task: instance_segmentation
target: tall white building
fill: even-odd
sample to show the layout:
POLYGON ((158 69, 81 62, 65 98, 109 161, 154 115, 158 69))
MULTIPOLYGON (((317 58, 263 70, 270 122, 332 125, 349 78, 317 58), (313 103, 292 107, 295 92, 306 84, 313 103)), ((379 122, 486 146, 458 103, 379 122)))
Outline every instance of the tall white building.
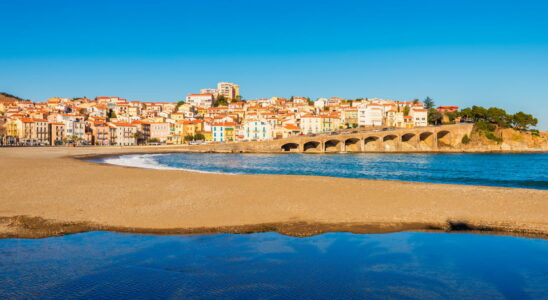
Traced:
POLYGON ((383 109, 382 105, 374 104, 369 104, 358 107, 358 126, 382 126, 383 122, 383 109))

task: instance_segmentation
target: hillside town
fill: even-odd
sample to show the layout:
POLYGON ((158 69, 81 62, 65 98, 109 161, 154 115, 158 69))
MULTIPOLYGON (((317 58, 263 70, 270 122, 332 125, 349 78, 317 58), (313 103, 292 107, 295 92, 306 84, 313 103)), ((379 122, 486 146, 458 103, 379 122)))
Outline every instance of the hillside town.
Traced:
MULTIPOLYGON (((102 96, 94 99, 82 98, 51 98, 44 102, 36 103, 9 95, 0 99, 0 145, 44 146, 51 145, 113 145, 118 146, 229 142, 279 139, 299 135, 327 134, 343 130, 363 130, 379 128, 408 128, 428 126, 428 109, 420 100, 400 101, 372 98, 344 99, 335 97, 312 100, 305 97, 273 97, 266 99, 243 100, 237 83, 219 82, 216 88, 204 88, 198 93, 188 94, 183 102, 157 102, 133 101, 118 97, 102 96)), ((446 113, 458 112, 458 106, 440 106, 436 109, 447 119, 446 113)))

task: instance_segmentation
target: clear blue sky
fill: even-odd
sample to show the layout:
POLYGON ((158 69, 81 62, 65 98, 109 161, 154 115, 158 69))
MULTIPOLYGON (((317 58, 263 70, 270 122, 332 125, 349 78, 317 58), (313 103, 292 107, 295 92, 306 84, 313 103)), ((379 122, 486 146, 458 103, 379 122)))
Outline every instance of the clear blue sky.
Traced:
POLYGON ((68 97, 112 95, 134 100, 175 101, 201 88, 214 87, 218 80, 240 83, 242 95, 248 99, 273 96, 346 97, 378 97, 401 100, 431 96, 438 105, 469 105, 500 106, 512 113, 521 110, 533 114, 541 120, 540 129, 548 130, 548 1, 389 0, 361 1, 266 1, 254 0, 112 1, 0 0, 0 90, 38 101, 54 96, 68 97))

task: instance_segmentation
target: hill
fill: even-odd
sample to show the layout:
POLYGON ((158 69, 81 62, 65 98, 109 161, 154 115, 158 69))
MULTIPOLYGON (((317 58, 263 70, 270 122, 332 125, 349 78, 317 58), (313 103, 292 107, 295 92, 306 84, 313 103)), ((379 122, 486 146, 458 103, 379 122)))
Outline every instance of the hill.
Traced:
POLYGON ((8 102, 25 101, 31 101, 29 100, 20 98, 20 97, 15 96, 8 93, 2 92, 0 92, 0 102, 8 102))

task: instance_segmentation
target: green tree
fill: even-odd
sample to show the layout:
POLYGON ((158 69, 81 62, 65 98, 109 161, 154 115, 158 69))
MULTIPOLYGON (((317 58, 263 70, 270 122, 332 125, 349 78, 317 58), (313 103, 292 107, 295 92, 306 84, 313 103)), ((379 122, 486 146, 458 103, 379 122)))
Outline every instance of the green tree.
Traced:
POLYGON ((408 116, 410 112, 410 108, 409 106, 405 106, 403 109, 403 112, 404 116, 408 116))
POLYGON ((294 96, 291 96, 289 100, 289 102, 293 102, 294 100, 294 96))
POLYGON ((420 100, 415 98, 413 101, 413 104, 418 104, 420 100))
POLYGON ((450 122, 454 122, 456 119, 458 115, 458 113, 456 112, 447 112, 446 114, 450 122))
POLYGON ((511 116, 511 124, 516 128, 522 130, 527 130, 529 126, 536 126, 538 123, 538 119, 534 118, 531 114, 527 114, 521 111, 511 116))
POLYGON ((467 121, 471 121, 472 119, 472 112, 471 108, 464 108, 457 114, 462 118, 467 121))
POLYGON ((314 105, 314 103, 309 97, 305 98, 307 99, 307 104, 310 106, 314 105))
POLYGON ((189 142, 194 140, 194 136, 190 135, 188 135, 184 137, 184 141, 189 142))
POLYGON ((182 101, 178 101, 176 107, 177 110, 178 108, 186 103, 184 100, 180 100, 182 101))
POLYGON ((224 95, 220 95, 215 99, 214 106, 216 107, 220 106, 224 106, 228 105, 228 101, 226 97, 224 95))
POLYGON ((201 133, 196 133, 194 136, 194 140, 197 141, 201 141, 205 140, 205 136, 201 133))
POLYGON ((433 125, 437 125, 441 124, 442 119, 442 115, 438 110, 434 108, 430 108, 427 113, 428 123, 433 125))
POLYGON ((486 110, 486 117, 489 122, 494 123, 502 127, 508 127, 510 126, 509 117, 506 112, 506 111, 500 108, 492 107, 486 110))
POLYGON ((426 97, 424 101, 424 106, 427 110, 431 110, 430 109, 435 107, 435 103, 434 103, 433 99, 429 98, 431 97, 426 97))

